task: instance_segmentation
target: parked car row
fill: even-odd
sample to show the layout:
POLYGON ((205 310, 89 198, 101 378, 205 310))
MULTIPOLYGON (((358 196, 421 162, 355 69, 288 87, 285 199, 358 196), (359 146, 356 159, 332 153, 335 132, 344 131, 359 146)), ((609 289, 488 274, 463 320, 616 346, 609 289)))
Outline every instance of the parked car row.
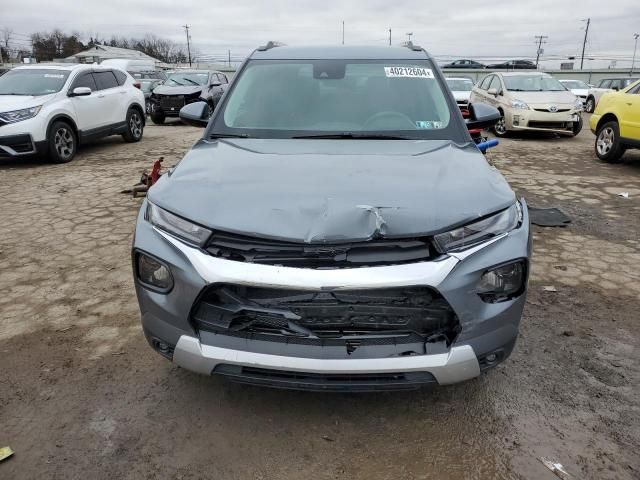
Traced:
POLYGON ((537 69, 535 63, 527 60, 511 60, 499 63, 485 65, 477 61, 465 59, 457 60, 441 66, 441 68, 446 69, 511 69, 537 69))
POLYGON ((588 90, 585 106, 585 112, 593 113, 602 95, 607 92, 614 91, 619 91, 624 89, 631 84, 638 80, 638 77, 622 77, 620 78, 609 78, 600 80, 596 86, 588 90))

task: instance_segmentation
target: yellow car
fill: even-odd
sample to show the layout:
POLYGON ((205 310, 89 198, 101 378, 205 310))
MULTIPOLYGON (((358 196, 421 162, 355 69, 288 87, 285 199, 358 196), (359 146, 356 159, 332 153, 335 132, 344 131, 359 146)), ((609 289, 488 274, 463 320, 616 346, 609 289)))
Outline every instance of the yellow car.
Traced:
POLYGON ((590 129, 596 135, 595 152, 600 159, 610 163, 620 162, 623 154, 627 148, 640 148, 640 80, 620 91, 607 93, 602 96, 590 120, 590 129))

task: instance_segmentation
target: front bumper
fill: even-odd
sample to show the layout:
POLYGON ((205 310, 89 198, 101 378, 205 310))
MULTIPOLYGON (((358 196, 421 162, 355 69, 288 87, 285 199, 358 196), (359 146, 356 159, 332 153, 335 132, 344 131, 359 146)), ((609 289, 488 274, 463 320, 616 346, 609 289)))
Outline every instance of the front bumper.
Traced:
POLYGON ((531 250, 528 217, 525 204, 523 225, 510 233, 462 253, 445 256, 436 261, 376 267, 320 270, 243 263, 215 258, 152 227, 143 217, 144 204, 138 222, 133 248, 157 257, 170 266, 174 279, 174 288, 166 294, 151 291, 135 282, 145 334, 152 345, 165 344, 164 354, 184 368, 204 374, 223 374, 240 380, 291 388, 331 389, 338 381, 339 389, 357 389, 364 383, 373 390, 414 387, 419 383, 449 384, 471 379, 508 357, 514 345, 525 300, 525 293, 504 303, 484 303, 474 291, 479 278, 489 267, 517 259, 528 260, 531 250), (349 354, 336 347, 252 340, 197 330, 190 320, 190 313, 201 292, 211 284, 228 284, 302 290, 318 292, 414 286, 428 286, 440 293, 454 309, 461 328, 453 344, 443 351, 433 351, 423 342, 420 354, 403 352, 403 346, 364 346, 349 354), (497 361, 486 361, 494 353, 497 361), (286 379, 277 373, 287 372, 286 379))
POLYGON ((518 110, 512 109, 506 116, 507 125, 509 130, 520 131, 543 131, 568 134, 572 133, 574 123, 579 121, 580 111, 575 108, 565 112, 549 112, 534 110, 518 110))

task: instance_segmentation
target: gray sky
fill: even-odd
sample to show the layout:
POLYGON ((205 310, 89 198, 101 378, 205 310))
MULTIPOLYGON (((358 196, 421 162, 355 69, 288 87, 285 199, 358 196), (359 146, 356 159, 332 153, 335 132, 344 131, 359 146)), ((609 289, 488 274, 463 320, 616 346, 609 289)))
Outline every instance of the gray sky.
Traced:
POLYGON ((586 54, 593 57, 626 58, 618 61, 618 66, 629 66, 634 44, 633 34, 640 31, 640 0, 582 0, 570 2, 566 0, 504 1, 453 0, 447 3, 412 0, 263 0, 236 0, 213 2, 205 0, 87 0, 68 2, 36 0, 0 0, 0 28, 12 28, 15 33, 12 39, 16 46, 28 44, 28 33, 57 27, 67 31, 78 31, 86 38, 92 33, 106 38, 112 35, 139 36, 151 32, 185 44, 183 25, 187 22, 191 27, 192 42, 199 54, 223 57, 230 48, 234 58, 241 58, 252 49, 272 38, 290 44, 335 44, 341 42, 343 19, 345 23, 345 41, 349 44, 388 44, 388 29, 392 27, 392 42, 397 44, 406 39, 405 32, 413 32, 413 41, 437 56, 498 58, 503 57, 530 57, 535 55, 534 35, 549 35, 543 56, 552 58, 580 53, 585 18, 592 17, 586 54))

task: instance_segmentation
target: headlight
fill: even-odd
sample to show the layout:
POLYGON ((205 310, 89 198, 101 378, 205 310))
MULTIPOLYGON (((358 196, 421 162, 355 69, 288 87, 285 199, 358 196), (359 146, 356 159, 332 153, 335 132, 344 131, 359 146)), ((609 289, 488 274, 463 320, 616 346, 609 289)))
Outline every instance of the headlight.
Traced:
POLYGON ((13 123, 25 120, 33 117, 37 115, 43 106, 36 106, 32 107, 23 109, 0 113, 0 119, 7 123, 13 123))
POLYGON ((434 241, 438 250, 443 253, 463 250, 484 242, 494 237, 508 232, 518 227, 522 221, 522 210, 519 202, 516 202, 510 207, 496 214, 481 220, 447 232, 435 235, 434 241))
POLYGON ((530 108, 529 107, 528 104, 520 100, 516 99, 512 101, 512 107, 516 109, 522 109, 526 110, 530 108))
POLYGON ((582 110, 583 108, 583 103, 581 99, 577 98, 574 105, 576 110, 582 110))
POLYGON ((197 246, 202 246, 211 235, 211 231, 207 229, 175 215, 158 207, 150 202, 148 202, 144 218, 156 227, 197 246))

